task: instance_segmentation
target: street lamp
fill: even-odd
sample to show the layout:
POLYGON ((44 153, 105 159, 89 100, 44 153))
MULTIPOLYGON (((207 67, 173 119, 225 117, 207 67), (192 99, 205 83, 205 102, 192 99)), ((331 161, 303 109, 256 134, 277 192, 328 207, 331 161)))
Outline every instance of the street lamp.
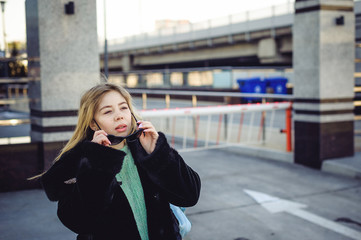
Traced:
POLYGON ((106 0, 104 0, 104 39, 105 37, 104 44, 104 73, 107 80, 108 78, 108 58, 107 41, 106 24, 106 0))
POLYGON ((5 9, 5 5, 6 1, 0 1, 1 6, 2 16, 3 31, 4 47, 4 56, 6 57, 7 46, 6 41, 5 23, 5 13, 4 15, 5 9))

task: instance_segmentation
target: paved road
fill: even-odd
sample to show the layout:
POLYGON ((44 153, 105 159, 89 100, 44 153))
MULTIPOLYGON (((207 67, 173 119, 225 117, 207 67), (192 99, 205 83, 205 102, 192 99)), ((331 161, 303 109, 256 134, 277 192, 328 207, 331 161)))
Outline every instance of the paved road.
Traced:
MULTIPOLYGON (((217 149, 181 153, 185 160, 200 174, 202 181, 202 188, 200 201, 195 207, 185 210, 193 225, 192 230, 187 239, 192 240, 262 240, 266 239, 285 240, 345 240, 354 239, 344 234, 361 234, 361 180, 338 176, 304 167, 299 165, 245 156, 232 152, 232 149, 224 150, 217 149), (276 199, 271 206, 284 207, 285 211, 272 213, 258 203, 250 196, 244 192, 245 188, 251 190, 290 201, 306 205, 298 216, 289 202, 283 202, 276 199), (342 234, 335 231, 342 229, 346 233, 342 234), (314 219, 315 223, 311 222, 309 212, 314 219), (334 221, 338 219, 344 220, 340 222, 334 221), (331 226, 331 230, 326 226, 331 226)), ((75 235, 61 225, 56 216, 56 203, 49 202, 41 189, 15 192, 0 193, 0 240, 60 240, 75 239, 75 235)))
MULTIPOLYGON (((196 153, 188 153, 185 157, 189 157, 189 163, 202 175, 202 194, 199 204, 188 211, 194 227, 190 236, 192 240, 219 240, 227 239, 231 240, 242 239, 256 240, 269 239, 285 240, 310 239, 317 240, 352 239, 286 212, 273 213, 269 212, 243 191, 248 189, 291 201, 307 205, 306 211, 332 221, 341 218, 346 218, 361 223, 361 181, 336 176, 294 164, 284 163, 243 156, 220 150, 209 150, 196 153)), ((343 222, 339 224, 357 231, 361 234, 361 225, 347 223, 343 222)))

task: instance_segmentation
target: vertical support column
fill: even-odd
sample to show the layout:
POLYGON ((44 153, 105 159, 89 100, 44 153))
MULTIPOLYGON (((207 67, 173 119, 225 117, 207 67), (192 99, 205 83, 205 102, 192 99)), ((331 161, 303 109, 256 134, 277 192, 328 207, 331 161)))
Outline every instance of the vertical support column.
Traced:
POLYGON ((132 70, 133 70, 132 64, 132 60, 131 60, 132 58, 130 54, 124 54, 121 59, 121 64, 123 73, 124 72, 128 72, 132 70))
POLYGON ((163 73, 163 86, 167 87, 171 87, 171 83, 170 78, 171 74, 169 70, 170 69, 165 69, 163 73))
POLYGON ((339 1, 335 0, 296 0, 295 7, 295 17, 293 29, 293 61, 295 80, 294 94, 295 98, 294 108, 295 140, 295 162, 315 168, 321 168, 323 160, 354 155, 354 117, 353 113, 354 59, 355 21, 353 9, 354 2, 350 0, 339 1))
POLYGON ((147 76, 146 72, 142 72, 138 73, 138 83, 137 87, 146 88, 147 88, 147 76))
POLYGON ((189 72, 182 72, 183 83, 183 87, 188 87, 189 86, 188 83, 188 78, 189 72))
POLYGON ((26 9, 27 45, 29 61, 29 76, 31 80, 29 84, 29 90, 31 121, 31 141, 39 144, 39 156, 40 168, 49 166, 63 145, 71 136, 77 122, 77 115, 81 94, 86 90, 98 83, 100 78, 99 67, 99 60, 97 36, 96 5, 96 0, 81 0, 75 1, 73 11, 65 11, 66 2, 54 0, 26 0, 26 9))

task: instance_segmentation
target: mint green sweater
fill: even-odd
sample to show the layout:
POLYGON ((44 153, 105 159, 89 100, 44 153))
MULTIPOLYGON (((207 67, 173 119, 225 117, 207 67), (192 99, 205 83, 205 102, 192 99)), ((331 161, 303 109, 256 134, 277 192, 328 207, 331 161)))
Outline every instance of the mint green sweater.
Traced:
POLYGON ((122 167, 121 171, 116 175, 116 179, 122 182, 121 187, 124 192, 131 207, 137 226, 140 235, 142 240, 148 240, 149 238, 148 234, 147 217, 147 213, 145 204, 143 188, 140 179, 134 160, 130 151, 127 145, 126 145, 120 150, 126 153, 122 167))

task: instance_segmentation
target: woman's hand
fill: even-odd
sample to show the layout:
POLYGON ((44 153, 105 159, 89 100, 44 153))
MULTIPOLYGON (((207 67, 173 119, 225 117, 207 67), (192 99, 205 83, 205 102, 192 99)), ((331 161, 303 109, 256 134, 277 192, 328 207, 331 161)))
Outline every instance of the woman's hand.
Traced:
POLYGON ((142 134, 139 139, 141 143, 142 146, 148 154, 150 154, 154 151, 159 135, 158 133, 154 127, 151 122, 147 121, 138 121, 139 125, 139 128, 143 128, 144 130, 142 134))
POLYGON ((107 136, 107 133, 103 130, 99 130, 94 132, 93 138, 91 142, 97 143, 105 146, 110 146, 111 143, 106 136, 107 136))

